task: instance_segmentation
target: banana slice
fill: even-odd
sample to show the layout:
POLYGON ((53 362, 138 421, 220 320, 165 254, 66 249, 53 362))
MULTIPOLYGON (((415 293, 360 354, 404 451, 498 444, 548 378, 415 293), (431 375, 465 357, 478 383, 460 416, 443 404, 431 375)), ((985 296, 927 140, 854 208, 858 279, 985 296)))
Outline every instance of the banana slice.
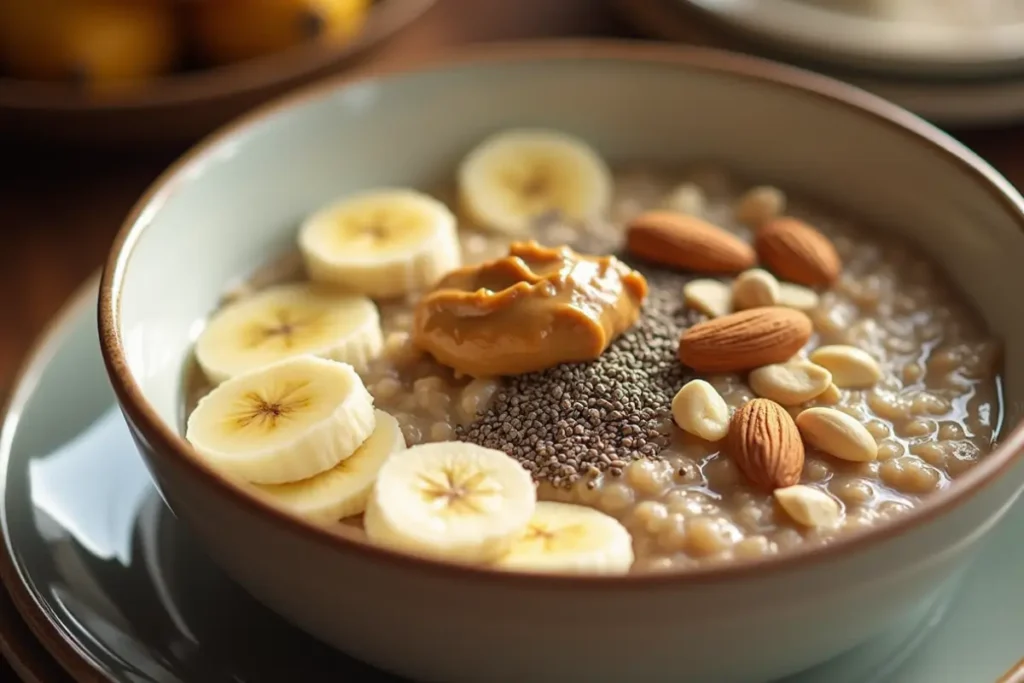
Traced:
POLYGON ((429 288, 443 275, 461 265, 461 254, 454 216, 444 204, 424 194, 412 190, 394 189, 379 189, 350 196, 328 206, 309 217, 300 228, 299 244, 309 275, 314 281, 327 283, 377 298, 387 298, 429 288))
POLYGON ((621 574, 628 572, 634 560, 631 536, 621 523, 598 510, 583 506, 563 503, 542 501, 537 503, 536 509, 526 531, 513 546, 510 552, 497 562, 497 566, 510 570, 552 573, 576 573, 621 574))
POLYGON ((504 555, 525 530, 536 506, 536 492, 529 473, 515 460, 502 452, 462 442, 438 442, 415 446, 390 458, 381 469, 364 516, 364 526, 370 540, 396 549, 438 558, 469 562, 488 562, 504 555))
POLYGON ((199 401, 187 422, 186 438, 200 455, 216 468, 252 483, 277 484, 303 480, 326 471, 353 455, 375 429, 373 399, 351 365, 310 356, 300 356, 281 361, 234 377, 224 382, 199 401))
POLYGON ((359 295, 342 294, 307 284, 291 284, 272 287, 251 296, 229 304, 213 315, 195 344, 195 358, 210 382, 216 383, 286 358, 308 354, 348 363, 360 371, 382 351, 383 341, 378 309, 370 299, 359 295))
POLYGON ((376 419, 374 431, 352 456, 343 460, 333 468, 307 479, 290 483, 271 485, 254 485, 280 507, 316 523, 325 524, 334 523, 343 518, 363 513, 379 469, 391 455, 407 447, 398 422, 392 415, 380 410, 375 410, 376 419))
POLYGON ((572 221, 580 221, 601 216, 607 212, 612 198, 612 176, 607 166, 595 151, 580 139, 555 131, 532 129, 517 129, 499 133, 485 140, 469 153, 458 169, 458 186, 461 205, 472 221, 480 226, 497 232, 519 234, 528 231, 537 216, 553 211, 572 221))

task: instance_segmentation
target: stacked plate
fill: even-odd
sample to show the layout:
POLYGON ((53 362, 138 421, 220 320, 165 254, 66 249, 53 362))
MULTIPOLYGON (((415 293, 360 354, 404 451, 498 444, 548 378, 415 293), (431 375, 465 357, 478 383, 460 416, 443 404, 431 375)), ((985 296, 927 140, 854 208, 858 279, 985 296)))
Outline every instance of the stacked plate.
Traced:
POLYGON ((726 48, 788 62, 848 81, 949 128, 1003 125, 1024 120, 1024 0, 619 0, 619 5, 639 28, 659 38, 726 48))

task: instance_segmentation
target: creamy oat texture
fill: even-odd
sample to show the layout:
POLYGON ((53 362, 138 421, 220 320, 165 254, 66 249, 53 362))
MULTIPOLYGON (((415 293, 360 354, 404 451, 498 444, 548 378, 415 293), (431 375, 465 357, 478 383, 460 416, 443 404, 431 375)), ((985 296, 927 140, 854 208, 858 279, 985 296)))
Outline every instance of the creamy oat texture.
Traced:
MULTIPOLYGON (((807 221, 833 240, 845 266, 841 278, 808 313, 816 330, 803 352, 828 344, 849 344, 864 350, 878 361, 885 377, 872 389, 838 391, 789 410, 794 416, 808 406, 832 405, 861 421, 878 443, 878 460, 864 463, 843 462, 808 447, 801 483, 828 495, 840 505, 840 520, 830 528, 812 528, 795 522, 770 493, 751 488, 733 462, 719 451, 721 446, 686 434, 672 423, 671 401, 684 381, 700 377, 716 388, 732 411, 755 397, 742 374, 700 376, 679 365, 667 375, 665 395, 643 400, 646 412, 642 451, 628 447, 634 440, 616 428, 619 449, 612 456, 594 452, 595 462, 565 462, 556 438, 546 458, 528 457, 525 463, 539 479, 539 498, 590 505, 621 520, 632 534, 636 556, 633 572, 686 568, 780 553, 801 545, 823 543, 851 530, 878 525, 913 507, 922 497, 944 488, 991 450, 1002 413, 997 393, 999 350, 980 320, 948 285, 939 270, 911 245, 862 231, 861 225, 785 196, 785 213, 807 221)), ((380 303, 386 350, 363 377, 378 407, 397 417, 408 444, 481 436, 480 424, 513 421, 514 416, 485 416, 510 380, 470 380, 442 367, 412 345, 410 335, 416 296, 406 300, 380 303)), ((675 173, 626 168, 617 173, 611 221, 578 229, 548 217, 538 221, 533 238, 548 246, 567 244, 586 253, 613 253, 620 248, 623 223, 642 210, 685 202, 680 206, 751 241, 751 229, 736 218, 775 212, 783 205, 777 192, 745 193, 750 187, 711 167, 675 173)), ((509 240, 460 226, 464 263, 471 264, 505 255, 509 240)), ((672 274, 667 286, 678 295, 678 308, 659 324, 686 326, 706 316, 683 307, 682 284, 702 273, 672 274)), ((290 257, 259 274, 235 296, 264 284, 297 277, 296 261, 290 257)), ((190 372, 187 410, 207 390, 197 371, 190 372)), ((612 412, 624 412, 632 404, 611 393, 606 397, 612 412)), ((518 405, 525 418, 531 406, 505 393, 501 406, 518 405)), ((651 300, 659 300, 651 271, 632 264, 652 281, 651 300)), ((623 426, 630 425, 629 415, 619 414, 623 426)))

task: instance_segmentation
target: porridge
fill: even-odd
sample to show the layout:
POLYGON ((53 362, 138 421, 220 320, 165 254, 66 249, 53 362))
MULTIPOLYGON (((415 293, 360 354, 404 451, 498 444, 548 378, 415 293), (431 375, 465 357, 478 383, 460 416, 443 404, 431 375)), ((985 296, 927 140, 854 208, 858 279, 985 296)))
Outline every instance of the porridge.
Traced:
POLYGON ((717 168, 610 170, 586 143, 556 132, 510 131, 486 140, 462 161, 453 191, 382 190, 350 196, 313 214, 300 229, 298 247, 231 290, 197 342, 185 382, 186 435, 200 456, 281 508, 317 523, 363 527, 370 541, 416 553, 528 571, 620 573, 680 569, 781 553, 886 522, 951 483, 992 449, 1000 422, 998 344, 933 264, 912 245, 877 233, 772 186, 749 186, 717 168))

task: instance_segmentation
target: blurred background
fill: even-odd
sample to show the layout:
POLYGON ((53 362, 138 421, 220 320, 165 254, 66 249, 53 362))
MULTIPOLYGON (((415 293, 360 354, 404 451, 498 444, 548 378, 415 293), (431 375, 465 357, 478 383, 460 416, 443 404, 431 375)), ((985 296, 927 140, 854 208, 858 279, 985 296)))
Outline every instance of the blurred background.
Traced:
MULTIPOLYGON (((6 395, 22 356, 65 300, 101 266, 117 229, 141 193, 168 165, 203 135, 267 99, 333 74, 350 73, 384 63, 415 62, 458 44, 560 37, 613 37, 719 48, 767 57, 835 76, 898 103, 941 126, 983 155, 1019 187, 1024 179, 1024 0, 0 0, 0 224, 4 240, 0 252, 0 391, 6 395)), ((0 603, 0 632, 12 637, 11 612, 0 603)), ((0 680, 15 680, 12 672, 0 663, 0 680)))
POLYGON ((457 44, 567 36, 606 36, 723 48, 789 62, 846 80, 901 104, 941 125, 985 156, 1015 183, 1024 183, 1024 164, 1017 154, 1024 137, 1024 0, 0 0, 0 220, 5 240, 0 251, 0 305, 5 317, 0 332, 0 392, 8 388, 22 355, 65 299, 101 265, 112 239, 133 203, 163 169, 200 137, 258 103, 331 74, 354 72, 380 63, 413 62, 457 44))

